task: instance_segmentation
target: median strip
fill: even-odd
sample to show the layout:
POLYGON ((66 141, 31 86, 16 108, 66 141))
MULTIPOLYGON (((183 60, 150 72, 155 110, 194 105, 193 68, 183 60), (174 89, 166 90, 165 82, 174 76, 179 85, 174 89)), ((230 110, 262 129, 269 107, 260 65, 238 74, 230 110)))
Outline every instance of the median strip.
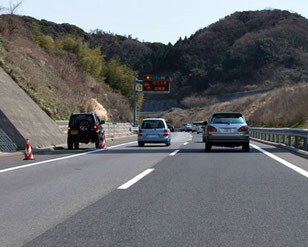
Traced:
MULTIPOLYGON (((98 152, 105 151, 106 149, 96 149, 98 150, 87 151, 89 152, 80 153, 68 156, 58 158, 47 160, 42 161, 20 166, 8 168, 6 169, 0 170, 0 173, 3 173, 12 171, 25 168, 31 167, 47 163, 68 159, 89 154, 98 152)), ((118 147, 136 143, 136 141, 133 142, 125 143, 112 146, 107 148, 108 151, 108 149, 112 149, 118 147)))
POLYGON ((282 159, 275 155, 270 153, 254 144, 251 144, 249 145, 261 152, 273 159, 279 162, 287 167, 291 169, 308 178, 308 171, 305 170, 298 167, 283 159, 282 159))
POLYGON ((169 154, 169 156, 173 156, 177 154, 180 150, 175 150, 175 151, 169 154))
POLYGON ((147 175, 153 171, 155 170, 153 169, 148 169, 144 171, 127 182, 119 187, 117 188, 121 190, 127 189, 147 175))

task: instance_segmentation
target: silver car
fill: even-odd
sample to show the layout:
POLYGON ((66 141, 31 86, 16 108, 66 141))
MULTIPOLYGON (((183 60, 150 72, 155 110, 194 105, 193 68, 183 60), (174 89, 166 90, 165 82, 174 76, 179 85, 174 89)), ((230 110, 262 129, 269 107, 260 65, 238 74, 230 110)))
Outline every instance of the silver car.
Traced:
POLYGON ((148 119, 143 119, 142 123, 139 129, 138 136, 138 146, 142 147, 146 143, 164 143, 167 145, 165 146, 170 146, 171 142, 171 133, 167 125, 165 120, 161 118, 150 118, 148 119))
POLYGON ((178 129, 182 132, 185 131, 185 132, 192 131, 192 126, 194 125, 190 124, 184 124, 178 129))
POLYGON ((248 125, 243 115, 244 114, 233 112, 229 112, 225 113, 213 113, 205 129, 205 151, 210 151, 213 146, 224 146, 229 147, 242 146, 242 150, 245 152, 249 152, 250 148, 249 143, 249 134, 248 125))

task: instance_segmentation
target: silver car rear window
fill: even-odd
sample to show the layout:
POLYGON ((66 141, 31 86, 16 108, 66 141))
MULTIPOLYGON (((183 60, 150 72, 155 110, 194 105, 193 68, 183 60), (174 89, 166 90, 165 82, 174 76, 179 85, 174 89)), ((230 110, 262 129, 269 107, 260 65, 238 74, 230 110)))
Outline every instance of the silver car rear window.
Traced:
POLYGON ((212 123, 233 123, 238 124, 245 123, 245 121, 242 115, 240 114, 216 114, 218 115, 213 115, 211 122, 212 123))
POLYGON ((145 120, 144 122, 143 120, 142 127, 140 128, 145 129, 153 129, 164 128, 164 125, 163 121, 159 120, 145 120))

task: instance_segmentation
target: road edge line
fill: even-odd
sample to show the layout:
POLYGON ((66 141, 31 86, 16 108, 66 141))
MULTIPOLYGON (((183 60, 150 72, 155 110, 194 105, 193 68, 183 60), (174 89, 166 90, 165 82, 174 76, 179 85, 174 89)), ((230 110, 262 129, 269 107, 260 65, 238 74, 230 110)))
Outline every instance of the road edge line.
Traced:
MULTIPOLYGON (((36 166, 47 163, 51 163, 51 162, 63 160, 85 155, 98 152, 105 151, 106 149, 96 149, 98 150, 87 151, 89 152, 80 153, 68 156, 58 158, 47 160, 36 162, 30 164, 22 165, 14 167, 4 169, 0 170, 0 174, 20 169, 28 168, 29 167, 36 166)), ((136 143, 136 141, 132 142, 130 142, 116 145, 106 148, 108 149, 106 150, 126 145, 136 143)))
POLYGON ((289 162, 261 148, 254 144, 251 144, 249 145, 261 152, 273 159, 284 165, 289 168, 304 176, 308 178, 308 171, 305 170, 301 168, 296 166, 289 162))

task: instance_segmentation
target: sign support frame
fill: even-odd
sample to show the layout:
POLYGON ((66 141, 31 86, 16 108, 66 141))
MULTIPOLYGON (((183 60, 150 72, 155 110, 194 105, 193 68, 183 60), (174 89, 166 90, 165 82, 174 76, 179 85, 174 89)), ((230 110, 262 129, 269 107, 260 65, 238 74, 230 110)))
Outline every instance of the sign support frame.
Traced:
POLYGON ((137 121, 136 123, 137 113, 137 93, 143 92, 139 90, 137 90, 137 83, 142 83, 142 80, 138 80, 137 78, 134 78, 134 110, 133 125, 135 127, 137 127, 137 121))

